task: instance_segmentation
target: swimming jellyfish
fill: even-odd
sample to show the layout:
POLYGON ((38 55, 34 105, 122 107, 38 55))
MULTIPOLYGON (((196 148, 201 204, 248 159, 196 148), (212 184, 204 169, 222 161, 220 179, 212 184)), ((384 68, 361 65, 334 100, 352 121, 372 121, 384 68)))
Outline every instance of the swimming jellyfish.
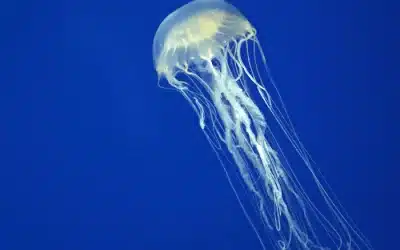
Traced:
POLYGON ((373 249, 344 212, 340 205, 327 190, 326 185, 321 176, 312 166, 311 159, 298 138, 266 63, 266 59, 253 25, 233 6, 222 0, 195 0, 185 5, 168 15, 158 28, 154 38, 153 57, 156 70, 160 79, 165 78, 171 87, 181 93, 192 107, 198 116, 200 126, 220 160, 229 182, 239 202, 263 249, 271 248, 278 249, 373 249), (300 163, 308 172, 317 192, 322 198, 318 204, 309 197, 295 172, 300 166, 292 167, 289 163, 277 141, 277 137, 272 132, 273 126, 274 122, 300 157, 300 163), (238 174, 248 193, 252 204, 256 208, 257 222, 250 214, 239 196, 231 179, 232 174, 238 174), (237 168, 233 171, 228 170, 227 166, 233 163, 237 168), (256 100, 263 105, 257 107, 256 100), (271 245, 267 247, 267 238, 271 245))

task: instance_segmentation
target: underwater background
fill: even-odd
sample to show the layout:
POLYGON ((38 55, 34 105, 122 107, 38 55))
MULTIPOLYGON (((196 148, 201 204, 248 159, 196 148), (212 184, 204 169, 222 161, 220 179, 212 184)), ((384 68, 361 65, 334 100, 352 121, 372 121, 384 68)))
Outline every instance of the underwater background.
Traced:
MULTIPOLYGON (((160 1, 109 0, 29 1, 3 1, 0 10, 2 19, 0 105, 1 124, 0 137, 0 246, 0 250, 29 249, 53 250, 64 249, 128 249, 132 250, 181 249, 262 249, 240 208, 215 155, 199 127, 197 117, 180 94, 158 88, 152 58, 152 42, 157 27, 168 14, 187 2, 183 0, 160 1)), ((398 239, 400 230, 399 147, 399 49, 398 2, 358 0, 317 1, 231 0, 256 27, 272 71, 300 138, 347 212, 376 249, 400 249, 398 239)))

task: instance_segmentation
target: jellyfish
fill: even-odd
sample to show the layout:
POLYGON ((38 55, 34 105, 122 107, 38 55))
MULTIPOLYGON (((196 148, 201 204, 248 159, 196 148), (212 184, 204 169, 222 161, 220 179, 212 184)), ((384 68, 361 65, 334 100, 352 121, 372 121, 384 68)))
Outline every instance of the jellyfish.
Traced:
POLYGON ((194 0, 176 10, 167 16, 159 26, 154 38, 153 47, 153 60, 160 84, 161 79, 165 79, 167 83, 166 88, 171 88, 182 94, 198 116, 199 125, 223 166, 227 179, 235 194, 243 211, 263 249, 372 249, 370 244, 346 213, 330 190, 322 176, 314 167, 313 161, 301 142, 290 119, 284 103, 267 65, 267 61, 255 28, 237 8, 223 0, 194 0), (279 129, 300 160, 294 167, 285 155, 273 130, 279 129), (315 189, 322 202, 313 201, 296 173, 301 167, 308 173, 315 189), (246 191, 257 216, 251 216, 249 211, 232 180, 232 174, 238 176, 246 191), (228 166, 235 166, 233 170, 228 166))

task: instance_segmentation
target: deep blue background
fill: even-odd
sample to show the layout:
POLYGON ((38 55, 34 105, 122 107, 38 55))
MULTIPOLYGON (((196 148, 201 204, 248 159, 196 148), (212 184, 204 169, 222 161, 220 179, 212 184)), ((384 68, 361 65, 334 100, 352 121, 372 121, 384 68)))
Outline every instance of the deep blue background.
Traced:
MULTIPOLYGON (((1 26, 0 131, 0 249, 133 249, 137 250, 174 249, 260 249, 257 240, 248 225, 231 191, 217 160, 198 126, 197 119, 189 106, 178 93, 158 89, 152 62, 152 38, 159 24, 166 15, 186 2, 182 0, 160 1, 100 0, 38 1, 10 1, 1 7, 1 26)), ((351 216, 377 249, 400 249, 397 241, 400 220, 399 191, 399 94, 398 90, 399 30, 396 20, 398 6, 387 1, 346 0, 328 1, 285 1, 231 0, 258 29, 274 75, 302 140, 351 216)))

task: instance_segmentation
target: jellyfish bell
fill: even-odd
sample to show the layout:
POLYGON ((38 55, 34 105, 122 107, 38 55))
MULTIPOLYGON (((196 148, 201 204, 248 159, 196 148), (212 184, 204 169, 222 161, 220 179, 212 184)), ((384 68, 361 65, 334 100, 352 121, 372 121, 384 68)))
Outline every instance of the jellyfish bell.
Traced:
POLYGON ((181 93, 192 107, 198 116, 200 126, 222 165, 228 180, 239 202, 263 249, 267 249, 265 238, 270 238, 274 249, 372 249, 368 242, 324 187, 324 182, 313 168, 309 155, 300 141, 290 120, 278 90, 270 74, 263 51, 253 26, 234 6, 222 0, 194 0, 168 15, 160 25, 155 35, 153 45, 153 60, 159 78, 165 78, 169 85, 181 93), (272 121, 276 123, 295 150, 302 161, 304 169, 309 172, 315 188, 318 192, 325 208, 318 206, 311 200, 295 173, 300 167, 293 168, 285 156, 271 128, 272 121), (270 233, 265 237, 254 223, 255 219, 250 216, 237 193, 226 166, 233 164, 248 191, 262 225, 270 233), (261 108, 256 103, 256 99, 260 100, 261 108), (266 111, 271 116, 266 119, 266 111))
POLYGON ((153 49, 153 58, 158 74, 167 77, 178 70, 181 70, 191 64, 196 64, 200 67, 206 62, 223 55, 221 53, 226 45, 234 39, 238 37, 244 37, 246 34, 254 32, 254 29, 244 16, 233 6, 221 0, 197 0, 183 6, 166 17, 159 27, 154 38, 153 49))

